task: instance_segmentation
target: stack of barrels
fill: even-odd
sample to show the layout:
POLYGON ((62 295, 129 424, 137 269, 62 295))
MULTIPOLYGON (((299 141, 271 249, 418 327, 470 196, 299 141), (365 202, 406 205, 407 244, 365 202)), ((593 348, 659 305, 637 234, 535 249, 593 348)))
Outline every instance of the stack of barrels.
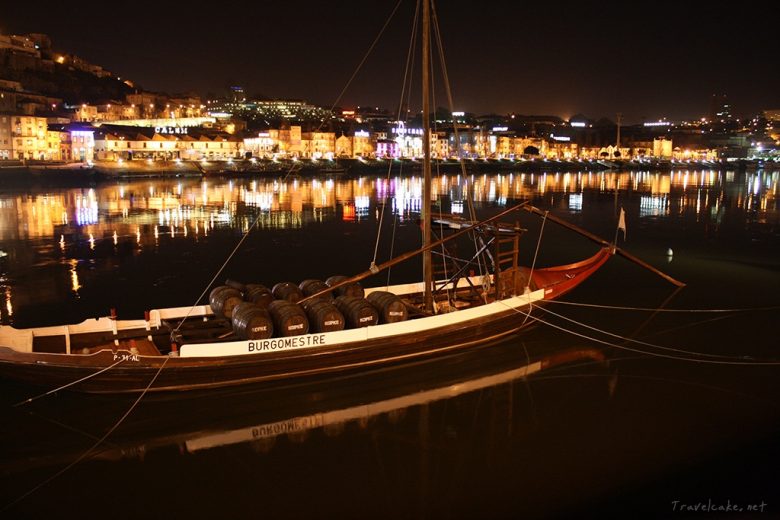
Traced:
POLYGON ((374 291, 366 297, 362 286, 356 282, 343 284, 331 289, 348 278, 341 276, 333 276, 324 281, 309 279, 297 285, 290 282, 279 282, 271 289, 259 284, 244 284, 230 280, 212 290, 209 296, 210 307, 216 316, 230 320, 235 334, 241 339, 252 340, 336 331, 407 320, 408 315, 404 303, 394 294, 382 291, 374 291))

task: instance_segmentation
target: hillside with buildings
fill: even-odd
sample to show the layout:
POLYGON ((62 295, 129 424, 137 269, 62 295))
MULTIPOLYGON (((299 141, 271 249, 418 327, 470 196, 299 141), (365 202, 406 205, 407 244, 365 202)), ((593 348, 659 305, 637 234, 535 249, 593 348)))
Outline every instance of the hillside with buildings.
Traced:
MULTIPOLYGON (((48 161, 120 164, 129 161, 222 161, 266 159, 415 158, 422 156, 422 120, 413 112, 407 120, 397 122, 390 111, 375 107, 323 108, 299 99, 249 99, 241 86, 232 86, 221 96, 205 99, 196 94, 172 94, 144 91, 132 82, 69 52, 57 50, 45 34, 0 35, 0 159, 8 161, 48 161)), ((481 115, 437 109, 433 117, 432 154, 440 160, 461 155, 471 159, 585 161, 704 161, 711 163, 736 159, 778 160, 780 110, 768 110, 749 119, 734 119, 726 96, 713 96, 711 114, 694 121, 647 121, 640 124, 623 125, 618 114, 615 120, 578 115, 565 120, 557 116, 510 114, 481 115)))

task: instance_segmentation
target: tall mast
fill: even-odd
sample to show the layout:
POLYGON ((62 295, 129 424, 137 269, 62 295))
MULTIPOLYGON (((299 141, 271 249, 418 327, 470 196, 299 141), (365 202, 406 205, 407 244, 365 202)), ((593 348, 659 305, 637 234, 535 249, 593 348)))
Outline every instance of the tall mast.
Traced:
MULTIPOLYGON (((423 186, 421 216, 423 224, 423 248, 430 246, 432 236, 431 227, 431 162, 430 139, 429 72, 430 66, 429 62, 430 26, 430 0, 423 0, 422 58, 422 107, 423 129, 423 186)), ((432 257, 430 249, 426 249, 423 255, 424 309, 429 312, 433 312, 433 297, 432 290, 433 280, 432 257)))

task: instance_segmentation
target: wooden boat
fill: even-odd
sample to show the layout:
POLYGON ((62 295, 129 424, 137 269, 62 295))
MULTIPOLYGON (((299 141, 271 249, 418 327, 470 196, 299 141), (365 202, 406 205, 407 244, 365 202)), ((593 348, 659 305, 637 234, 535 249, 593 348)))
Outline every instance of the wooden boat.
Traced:
MULTIPOLYGON (((119 320, 112 316, 71 325, 22 330, 0 327, 0 377, 52 387, 98 393, 154 392, 213 388, 247 383, 285 381, 420 361, 484 345, 514 333, 533 322, 527 318, 533 306, 564 295, 595 273, 614 252, 625 253, 596 237, 603 247, 587 260, 541 270, 519 266, 519 240, 524 230, 499 220, 520 209, 542 213, 526 204, 513 207, 479 223, 431 213, 431 164, 430 139, 424 138, 422 213, 423 247, 348 279, 335 282, 303 299, 310 303, 367 278, 392 265, 421 254, 423 261, 423 282, 365 290, 369 299, 374 292, 397 306, 396 314, 410 318, 398 321, 390 316, 352 319, 342 315, 342 323, 354 320, 353 327, 335 331, 323 326, 311 334, 303 320, 287 327, 281 317, 274 315, 277 337, 265 337, 268 327, 258 326, 241 338, 233 313, 223 311, 221 302, 187 308, 150 310, 142 320, 119 320), (460 259, 446 249, 438 257, 450 265, 445 277, 434 282, 433 249, 447 246, 467 233, 481 245, 475 257, 460 259), (484 256, 493 268, 477 277, 468 274, 484 256), (435 218, 443 236, 434 241, 432 222, 435 218)), ((422 48, 424 137, 430 135, 428 79, 430 3, 423 2, 424 35, 422 48)), ((372 314, 371 307, 381 305, 357 297, 349 302, 372 314)))

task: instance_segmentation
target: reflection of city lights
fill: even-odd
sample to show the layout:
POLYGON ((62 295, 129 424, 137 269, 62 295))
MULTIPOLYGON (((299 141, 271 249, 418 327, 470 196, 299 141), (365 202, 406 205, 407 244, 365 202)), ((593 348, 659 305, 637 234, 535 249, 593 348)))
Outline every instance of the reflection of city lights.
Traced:
POLYGON ((368 196, 356 196, 355 199, 355 206, 356 210, 360 213, 368 212, 370 205, 370 200, 368 196))
POLYGON ((5 304, 7 313, 9 317, 13 316, 13 310, 11 294, 11 288, 6 286, 5 291, 5 304))
MULTIPOLYGON (((98 205, 95 197, 94 190, 90 190, 88 196, 77 196, 76 201, 75 217, 78 225, 83 225, 94 224, 98 222, 98 205)), ((67 218, 65 218, 65 223, 67 223, 67 218)))
POLYGON ((71 290, 78 295, 78 290, 82 287, 79 281, 77 270, 78 261, 73 258, 70 262, 71 290))
MULTIPOLYGON (((133 181, 121 186, 103 186, 96 190, 72 189, 12 199, 10 207, 0 200, 0 209, 10 208, 13 218, 3 219, 0 233, 7 232, 8 222, 18 222, 16 234, 45 239, 52 245, 57 241, 60 256, 68 251, 73 233, 81 244, 88 235, 91 249, 95 250, 94 237, 113 237, 114 246, 118 246, 118 236, 135 236, 137 244, 141 246, 141 226, 158 226, 156 234, 177 239, 188 236, 191 225, 197 237, 217 229, 233 228, 240 229, 257 219, 257 228, 293 228, 341 217, 342 208, 347 219, 375 218, 371 206, 381 213, 384 201, 389 202, 391 212, 401 220, 417 219, 421 208, 422 184, 420 177, 407 176, 387 177, 377 175, 353 179, 313 178, 305 176, 294 179, 210 179, 206 182, 185 180, 133 181), (87 227, 81 231, 71 229, 77 225, 87 227)), ((732 208, 755 211, 749 223, 772 222, 776 217, 780 174, 757 172, 736 175, 731 171, 688 170, 676 167, 671 173, 657 171, 556 173, 548 172, 489 175, 437 175, 432 186, 432 201, 456 214, 463 213, 470 198, 478 205, 488 203, 508 204, 515 200, 532 200, 543 194, 549 203, 562 204, 572 212, 582 211, 583 201, 591 196, 612 197, 616 186, 638 196, 640 217, 661 217, 695 215, 704 223, 713 222, 721 223, 732 208)))
POLYGON ((92 233, 90 233, 89 236, 90 249, 94 250, 95 246, 95 241, 94 237, 92 233))
POLYGON ((582 193, 570 193, 568 199, 568 205, 570 210, 575 211, 582 211, 582 202, 583 198, 582 193))
POLYGON ((668 213, 669 201, 666 196, 642 196, 640 199, 640 209, 639 213, 640 217, 653 216, 660 216, 668 213))

